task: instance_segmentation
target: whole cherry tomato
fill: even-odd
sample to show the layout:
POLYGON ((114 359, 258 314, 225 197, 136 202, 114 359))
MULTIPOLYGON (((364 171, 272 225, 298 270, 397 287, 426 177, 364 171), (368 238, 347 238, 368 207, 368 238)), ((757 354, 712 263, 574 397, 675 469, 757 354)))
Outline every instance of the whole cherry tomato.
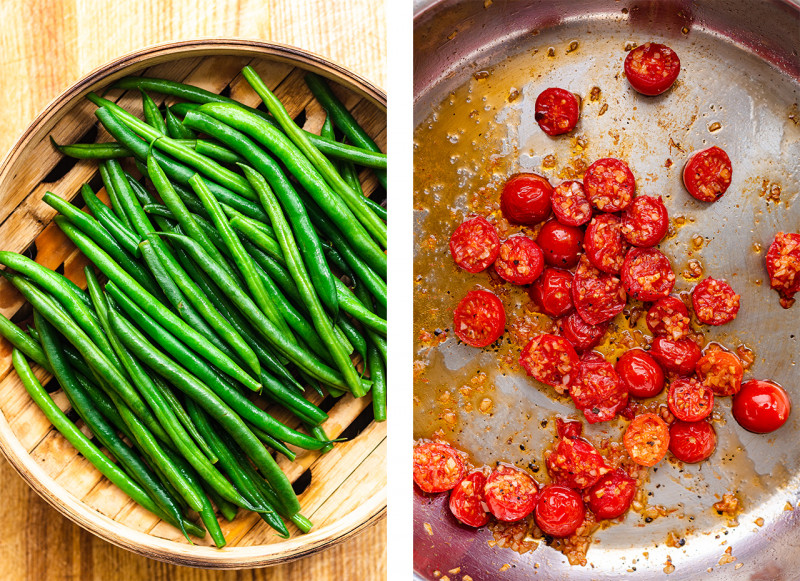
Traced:
POLYGON ((636 481, 620 468, 608 473, 589 489, 587 494, 589 507, 598 519, 611 519, 619 517, 628 510, 637 489, 636 481))
POLYGON ((544 224, 539 233, 536 241, 544 252, 545 261, 548 265, 564 268, 570 268, 577 265, 584 235, 581 228, 563 225, 556 220, 550 220, 544 224))
POLYGON ((649 398, 658 395, 663 389, 665 380, 663 370, 655 359, 648 353, 640 349, 632 349, 624 353, 618 360, 616 364, 616 369, 618 376, 630 395, 641 398, 649 398))
POLYGON ((771 381, 751 380, 743 384, 741 389, 733 399, 732 413, 735 419, 746 430, 756 433, 768 433, 776 430, 785 424, 791 412, 791 401, 787 392, 779 385, 771 381))
POLYGON ((715 450, 717 441, 716 433, 712 425, 708 421, 686 422, 678 420, 670 426, 670 436, 669 449, 676 458, 687 463, 697 463, 708 459, 715 450))
POLYGON ((535 510, 535 518, 537 525, 545 534, 560 538, 567 537, 575 533, 584 520, 585 508, 583 501, 578 493, 568 487, 557 485, 548 485, 541 492, 535 510))
POLYGON ((504 216, 508 221, 516 224, 531 225, 541 222, 550 215, 551 207, 550 199, 553 189, 546 178, 536 174, 526 173, 513 176, 505 183, 501 196, 501 209, 504 216))
POLYGON ((529 287, 529 295, 542 312, 552 317, 559 317, 573 310, 573 304, 571 290, 573 275, 568 271, 552 267, 544 268, 542 275, 529 287))

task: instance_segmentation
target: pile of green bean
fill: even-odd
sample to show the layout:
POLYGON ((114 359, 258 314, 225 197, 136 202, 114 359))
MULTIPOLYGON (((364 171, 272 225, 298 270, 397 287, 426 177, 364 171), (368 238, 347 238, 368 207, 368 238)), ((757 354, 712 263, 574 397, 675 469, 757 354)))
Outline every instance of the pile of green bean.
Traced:
POLYGON ((160 79, 132 77, 118 81, 115 87, 142 91, 144 121, 104 97, 90 93, 97 117, 115 143, 55 145, 66 156, 99 160, 100 174, 111 204, 104 204, 87 183, 80 192, 88 212, 48 191, 43 200, 59 212, 54 221, 93 264, 85 269, 87 290, 19 253, 0 251, 1 272, 33 306, 33 325, 24 330, 0 315, 0 333, 14 345, 13 363, 27 391, 57 429, 108 478, 142 506, 189 535, 204 536, 207 530, 217 547, 226 544, 214 509, 230 521, 241 507, 258 513, 279 535, 288 536, 287 520, 306 533, 310 527, 291 484, 274 459, 279 453, 294 461, 296 449, 328 451, 334 445, 320 426, 329 416, 303 395, 308 388, 334 397, 371 395, 375 420, 386 420, 386 209, 363 193, 357 167, 367 167, 386 188, 386 158, 321 78, 309 73, 306 83, 328 114, 320 136, 302 131, 252 68, 246 67, 242 74, 263 101, 266 112, 192 86, 160 79), (93 438, 87 438, 54 402, 33 373, 28 358, 53 375, 93 438), (295 416, 304 431, 291 428, 265 411, 263 403, 278 404, 295 416), (179 102, 160 108, 148 93, 167 95, 179 102), (143 174, 141 182, 123 168, 120 158, 133 158, 129 170, 143 174))

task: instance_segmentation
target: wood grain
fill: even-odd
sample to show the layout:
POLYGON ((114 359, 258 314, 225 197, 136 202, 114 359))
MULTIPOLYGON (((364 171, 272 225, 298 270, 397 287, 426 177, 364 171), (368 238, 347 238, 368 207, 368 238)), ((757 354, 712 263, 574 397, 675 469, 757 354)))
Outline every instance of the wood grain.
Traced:
MULTIPOLYGON (((171 40, 202 37, 248 37, 296 45, 325 56, 355 71, 379 86, 385 86, 385 26, 382 2, 356 0, 345 4, 311 1, 298 2, 228 1, 118 1, 113 3, 72 0, 61 2, 8 0, 0 3, 0 15, 5 26, 0 31, 0 45, 6 58, 0 64, 5 111, 0 120, 0 153, 5 154, 32 119, 60 92, 84 75, 109 60, 144 46, 171 40)), ((87 579, 207 580, 212 579, 382 579, 386 574, 384 520, 344 544, 294 563, 265 570, 220 572, 191 569, 163 564, 114 547, 81 529, 54 511, 16 475, 6 461, 0 461, 0 479, 5 493, 2 511, 5 533, 0 540, 0 579, 42 580, 87 579)), ((77 252, 65 257, 67 268, 77 273, 82 266, 77 252)), ((79 460, 63 468, 58 478, 71 478, 70 472, 81 468, 79 460)), ((44 452, 47 446, 60 445, 56 438, 32 443, 44 452)), ((38 203, 30 206, 33 220, 50 218, 38 215, 38 203)), ((95 494, 98 507, 108 500, 99 489, 95 494)), ((2 229, 13 237, 14 225, 9 219, 2 229)), ((3 311, 16 310, 14 304, 0 304, 3 311)), ((337 517, 327 513, 318 515, 326 520, 337 517)), ((381 454, 371 454, 368 461, 373 463, 381 454)), ((359 469, 374 469, 367 461, 359 469)), ((26 413, 21 401, 18 414, 26 413)), ((357 469, 350 477, 360 479, 357 469)), ((343 512, 353 506, 341 506, 343 512)))

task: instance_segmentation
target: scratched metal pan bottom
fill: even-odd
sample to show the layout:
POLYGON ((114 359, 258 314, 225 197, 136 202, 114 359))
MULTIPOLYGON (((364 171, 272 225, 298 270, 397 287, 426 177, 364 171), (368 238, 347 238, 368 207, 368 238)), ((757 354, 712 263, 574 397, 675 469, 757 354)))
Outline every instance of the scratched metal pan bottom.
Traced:
MULTIPOLYGON (((549 390, 511 365, 498 364, 498 354, 468 348, 448 336, 453 306, 474 285, 489 286, 488 276, 456 270, 446 247, 451 230, 471 211, 489 211, 507 175, 528 170, 558 179, 582 163, 611 155, 627 160, 637 178, 638 193, 662 196, 673 220, 682 215, 685 223, 661 244, 678 277, 675 291, 690 291, 695 281, 682 274, 691 259, 699 262, 706 276, 727 279, 742 296, 738 319, 722 328, 705 329, 707 339, 734 348, 744 344, 756 354, 746 378, 774 379, 788 390, 797 407, 786 426, 762 437, 743 431, 730 416, 730 398, 719 398, 714 410, 719 446, 710 461, 685 467, 663 460, 647 484, 648 502, 672 512, 647 524, 638 513, 594 535, 586 566, 570 566, 563 555, 543 543, 526 555, 488 546, 493 534, 460 527, 448 513, 446 495, 427 497, 415 492, 414 559, 417 579, 608 579, 623 575, 633 579, 710 579, 796 580, 800 572, 800 303, 785 311, 768 284, 763 257, 776 231, 800 231, 800 58, 800 7, 786 1, 672 1, 650 2, 566 0, 542 2, 418 1, 415 19, 415 439, 440 434, 481 464, 502 460, 523 465, 543 465, 542 452, 553 440, 553 414, 575 415, 574 406, 551 399, 549 390), (675 86, 661 97, 643 98, 632 91, 621 73, 625 46, 650 40, 668 44, 681 56, 682 72, 675 86), (680 171, 690 152, 711 145, 723 146, 733 160, 733 183, 724 197, 710 206, 697 202, 682 190, 680 171), (573 135, 553 140, 541 133, 532 117, 536 94, 548 86, 566 87, 584 98, 581 119, 573 135), (711 507, 725 492, 735 492, 744 504, 736 527, 711 507), (666 543, 669 534, 683 543, 666 543)), ((499 291, 512 318, 524 314, 525 292, 505 285, 499 291)), ((613 422, 589 427, 587 436, 619 438, 620 427, 613 422)))

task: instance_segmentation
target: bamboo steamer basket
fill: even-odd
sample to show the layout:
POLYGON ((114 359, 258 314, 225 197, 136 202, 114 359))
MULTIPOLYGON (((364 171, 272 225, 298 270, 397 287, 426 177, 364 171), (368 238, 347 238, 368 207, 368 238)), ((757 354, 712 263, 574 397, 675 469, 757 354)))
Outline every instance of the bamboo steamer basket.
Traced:
MULTIPOLYGON (((354 400, 349 394, 337 400, 310 395, 311 400, 329 409, 329 419, 323 426, 329 436, 348 438, 326 454, 299 450, 294 463, 279 455, 279 464, 296 486, 304 514, 314 522, 314 529, 304 536, 289 522, 290 539, 280 539, 256 514, 242 510, 232 522, 219 519, 228 544, 224 549, 214 548, 208 535, 190 545, 178 530, 137 505, 99 473, 49 423, 25 391, 12 366, 10 344, 0 338, 0 449, 17 472, 52 506, 79 525, 115 545, 158 560, 183 565, 222 569, 266 566, 293 560, 340 543, 386 515, 386 424, 372 421, 370 396, 354 400)), ((91 182, 101 198, 107 202, 95 161, 66 159, 50 145, 50 135, 59 143, 110 140, 93 115, 95 107, 83 97, 90 91, 100 92, 122 76, 137 75, 160 77, 193 84, 256 107, 261 101, 239 73, 246 64, 253 66, 285 105, 290 115, 307 130, 318 132, 326 115, 304 84, 303 75, 310 70, 335 81, 333 89, 364 128, 384 148, 386 139, 385 93, 357 75, 318 56, 287 46, 246 40, 208 39, 164 44, 137 51, 97 69, 61 94, 37 117, 7 155, 0 169, 0 248, 25 253, 41 264, 63 273, 85 289, 84 267, 88 261, 51 221, 56 212, 41 200, 47 190, 82 205, 78 192, 82 183, 91 182)), ((4 278, 0 282, 0 312, 16 322, 26 322, 31 308, 4 278)), ((105 95, 141 117, 141 98, 138 92, 111 90, 105 95)), ((62 410, 70 409, 65 396, 44 370, 35 366, 35 372, 62 410)), ((377 183, 368 171, 361 174, 366 194, 373 192, 377 183)), ((297 428, 298 422, 278 408, 274 416, 297 428)), ((159 104, 175 100, 155 93, 150 96, 159 104)))

